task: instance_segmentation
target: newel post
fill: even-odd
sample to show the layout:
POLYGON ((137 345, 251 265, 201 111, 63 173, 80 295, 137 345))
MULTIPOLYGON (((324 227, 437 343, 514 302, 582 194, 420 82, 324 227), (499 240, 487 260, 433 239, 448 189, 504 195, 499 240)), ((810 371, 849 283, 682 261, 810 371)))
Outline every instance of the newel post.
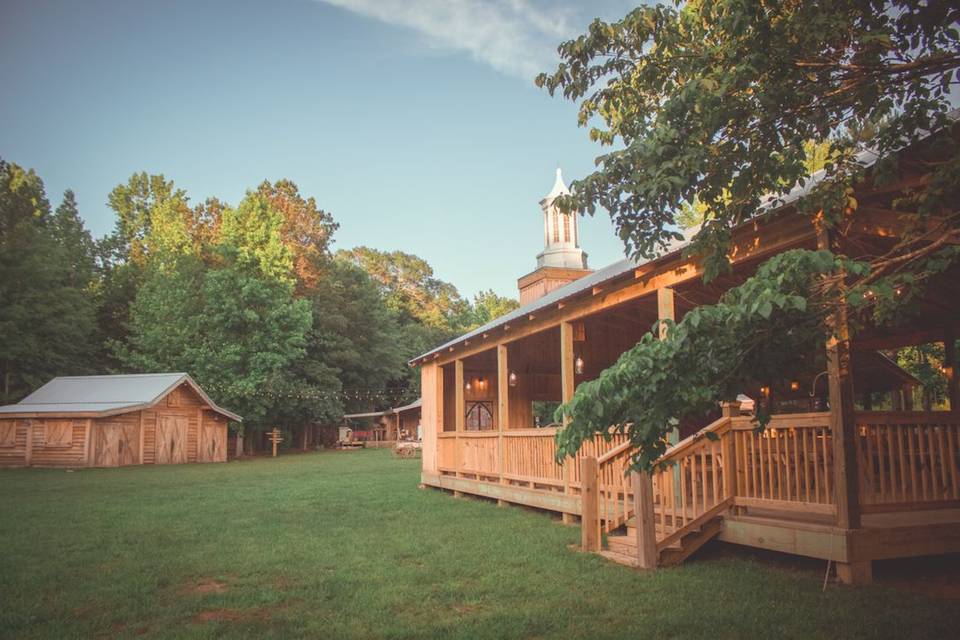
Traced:
MULTIPOLYGON (((738 490, 738 467, 736 457, 735 434, 731 424, 729 429, 721 436, 722 442, 723 470, 724 498, 735 498, 738 490)), ((740 401, 726 401, 721 403, 722 417, 731 418, 740 417, 740 401)), ((734 507, 735 513, 738 508, 734 507)))
MULTIPOLYGON (((598 552, 601 548, 600 521, 599 517, 598 470, 598 460, 594 457, 586 456, 581 459, 581 529, 582 551, 587 552, 598 552)), ((571 460, 568 464, 572 464, 571 460)))
POLYGON ((632 479, 634 498, 635 528, 636 535, 637 565, 639 569, 656 569, 658 556, 655 525, 654 502, 652 475, 648 472, 632 472, 632 479))

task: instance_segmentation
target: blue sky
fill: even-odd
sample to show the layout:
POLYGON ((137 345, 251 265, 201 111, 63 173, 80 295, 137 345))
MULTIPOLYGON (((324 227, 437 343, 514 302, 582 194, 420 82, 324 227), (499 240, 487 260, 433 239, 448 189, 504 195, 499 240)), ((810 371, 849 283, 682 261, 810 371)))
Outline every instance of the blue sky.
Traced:
MULTIPOLYGON (((0 157, 37 170, 55 207, 64 188, 75 189, 86 225, 98 236, 111 230, 114 216, 105 204, 108 191, 136 171, 162 173, 186 190, 194 202, 213 195, 234 204, 263 179, 291 178, 340 222, 335 249, 362 245, 417 253, 468 296, 487 288, 515 296, 516 278, 532 270, 543 240, 538 200, 550 189, 558 162, 568 180, 588 173, 600 151, 576 125, 575 107, 534 87, 534 73, 551 68, 557 43, 581 32, 596 15, 613 18, 624 14, 633 3, 616 0, 601 2, 518 0, 300 0, 88 1, 4 0, 0 9, 0 157)), ((619 258, 623 252, 606 215, 580 222, 583 245, 595 269, 619 258)))

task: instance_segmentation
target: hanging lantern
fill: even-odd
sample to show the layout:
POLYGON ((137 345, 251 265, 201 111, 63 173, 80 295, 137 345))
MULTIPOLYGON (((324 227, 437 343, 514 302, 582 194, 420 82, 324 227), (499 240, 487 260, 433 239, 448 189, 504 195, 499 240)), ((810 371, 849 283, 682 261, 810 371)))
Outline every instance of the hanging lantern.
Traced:
POLYGON ((791 391, 798 391, 800 386, 798 381, 791 381, 790 386, 791 391))
POLYGON ((574 371, 578 375, 582 375, 584 371, 584 361, 582 357, 578 356, 575 361, 574 371))
POLYGON ((471 384, 472 383, 468 380, 465 385, 465 389, 468 391, 470 391, 472 387, 471 384))
POLYGON ((518 377, 515 371, 510 371, 508 378, 508 383, 510 387, 516 387, 518 381, 518 377))

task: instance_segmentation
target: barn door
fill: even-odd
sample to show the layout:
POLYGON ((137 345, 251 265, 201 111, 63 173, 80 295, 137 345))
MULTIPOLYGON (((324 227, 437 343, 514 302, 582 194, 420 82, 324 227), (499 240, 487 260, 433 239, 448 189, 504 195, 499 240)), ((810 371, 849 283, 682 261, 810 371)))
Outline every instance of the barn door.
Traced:
POLYGON ((177 464, 187 462, 187 444, 188 418, 181 416, 160 415, 158 419, 156 433, 156 449, 155 460, 156 464, 177 464))
POLYGON ((139 425, 135 424, 114 423, 107 422, 92 424, 95 435, 95 446, 94 465, 104 467, 138 464, 139 460, 139 425))
POLYGON ((226 428, 221 424, 207 424, 202 427, 200 431, 201 435, 198 460, 202 462, 217 462, 226 460, 226 428))

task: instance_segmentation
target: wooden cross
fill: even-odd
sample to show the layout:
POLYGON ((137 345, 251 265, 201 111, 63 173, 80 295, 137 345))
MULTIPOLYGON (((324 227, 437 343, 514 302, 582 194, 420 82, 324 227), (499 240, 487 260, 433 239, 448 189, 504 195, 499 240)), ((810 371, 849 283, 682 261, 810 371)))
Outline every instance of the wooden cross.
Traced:
POLYGON ((278 444, 283 441, 282 435, 279 429, 275 427, 270 432, 269 438, 272 443, 272 456, 275 457, 277 456, 277 452, 278 444))

